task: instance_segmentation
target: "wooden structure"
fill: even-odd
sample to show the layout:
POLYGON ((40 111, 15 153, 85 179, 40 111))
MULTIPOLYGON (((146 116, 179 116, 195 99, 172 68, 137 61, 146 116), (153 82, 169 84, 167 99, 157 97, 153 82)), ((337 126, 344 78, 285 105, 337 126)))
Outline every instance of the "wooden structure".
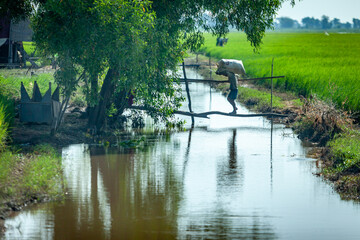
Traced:
POLYGON ((30 61, 33 68, 38 66, 36 64, 33 60, 26 52, 24 49, 23 44, 24 41, 32 41, 33 32, 30 27, 30 23, 29 19, 17 22, 12 21, 6 17, 0 17, 0 67, 6 67, 10 68, 24 66, 22 67, 26 67, 26 61, 30 61))
POLYGON ((51 83, 49 83, 49 88, 46 93, 42 96, 39 89, 37 82, 35 80, 34 84, 32 98, 30 98, 22 82, 21 85, 21 93, 20 116, 20 121, 30 123, 44 123, 52 125, 55 124, 60 115, 60 109, 61 105, 59 99, 59 88, 57 88, 52 95, 51 92, 51 83))
MULTIPOLYGON (((280 117, 288 117, 288 115, 283 114, 273 113, 272 109, 273 93, 273 79, 280 78, 284 78, 284 76, 273 76, 273 59, 271 69, 271 77, 253 78, 249 78, 241 79, 241 81, 253 81, 260 80, 271 79, 271 110, 269 113, 247 114, 234 114, 218 111, 211 111, 199 113, 194 113, 192 110, 192 105, 190 93, 188 84, 189 82, 208 83, 217 84, 224 83, 228 83, 228 80, 222 81, 215 80, 209 79, 187 79, 186 74, 185 66, 193 66, 191 65, 186 65, 183 61, 182 68, 184 77, 179 80, 185 84, 187 95, 189 112, 175 110, 174 113, 191 117, 192 121, 191 127, 194 127, 195 117, 202 118, 209 118, 209 115, 221 115, 233 117, 259 117, 263 116, 272 118, 275 117, 279 118, 280 117)), ((128 109, 144 110, 146 111, 151 109, 140 106, 129 106, 128 109)), ((211 58, 209 58, 209 65, 211 70, 211 58)), ((195 67, 199 66, 197 63, 195 67)), ((211 74, 210 77, 211 79, 211 74)), ((210 90, 211 92, 211 87, 210 90)))
MULTIPOLYGON (((271 112, 269 113, 251 114, 234 114, 217 111, 212 111, 201 113, 193 113, 191 103, 191 97, 189 91, 188 83, 190 82, 213 83, 213 84, 228 83, 229 81, 228 80, 220 81, 209 79, 187 79, 186 74, 184 61, 182 65, 184 77, 180 79, 180 82, 184 82, 186 86, 186 90, 189 104, 188 103, 189 111, 190 112, 186 112, 176 111, 173 113, 178 114, 179 114, 191 116, 192 120, 192 128, 194 125, 194 117, 203 117, 208 118, 208 115, 213 115, 213 114, 229 116, 234 117, 255 117, 264 116, 273 118, 274 117, 287 117, 288 115, 273 113, 273 79, 278 78, 284 78, 284 76, 273 76, 273 67, 274 59, 272 60, 271 73, 271 77, 253 78, 249 78, 241 79, 241 81, 249 81, 260 80, 271 79, 271 112)), ((210 61, 211 61, 209 57, 209 66, 211 67, 210 61)))

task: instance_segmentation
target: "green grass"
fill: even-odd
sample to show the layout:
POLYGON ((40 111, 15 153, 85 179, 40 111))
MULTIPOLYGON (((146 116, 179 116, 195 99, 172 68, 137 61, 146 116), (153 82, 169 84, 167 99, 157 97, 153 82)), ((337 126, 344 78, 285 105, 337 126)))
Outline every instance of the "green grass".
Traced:
POLYGON ((6 181, 10 180, 9 179, 10 174, 12 170, 16 164, 16 160, 18 160, 12 156, 14 155, 9 151, 3 151, 5 152, 0 152, 0 199, 2 194, 9 194, 9 191, 10 193, 12 188, 11 185, 10 187, 11 183, 6 181))
POLYGON ((10 199, 14 198, 21 199, 28 199, 33 197, 40 198, 45 195, 49 197, 57 197, 62 195, 63 191, 63 181, 61 163, 61 158, 54 148, 48 145, 38 145, 31 150, 31 153, 23 154, 15 152, 14 153, 9 150, 0 153, 0 199, 10 199))
POLYGON ((0 152, 1 152, 5 149, 7 136, 8 128, 8 123, 6 121, 6 114, 3 105, 1 105, 1 97, 0 99, 0 152))
MULTIPOLYGON (((242 60, 249 76, 257 77, 270 76, 272 58, 274 58, 274 76, 285 75, 286 78, 274 80, 274 86, 281 89, 290 90, 299 94, 307 97, 311 94, 317 94, 321 99, 330 100, 338 106, 347 110, 360 111, 360 103, 359 99, 360 91, 360 81, 357 76, 360 76, 360 34, 342 34, 334 33, 327 36, 322 33, 273 33, 266 33, 260 53, 254 53, 252 48, 243 33, 230 33, 228 44, 223 47, 215 47, 216 38, 208 34, 205 35, 206 39, 205 44, 200 50, 218 59, 225 58, 242 60)), ((262 84, 269 85, 269 81, 261 81, 262 84)))
POLYGON ((21 73, 15 70, 10 70, 6 71, 0 71, 0 88, 4 89, 3 92, 15 99, 16 98, 20 99, 20 90, 21 82, 23 82, 26 89, 30 97, 32 96, 32 93, 34 81, 37 81, 38 86, 43 96, 47 90, 49 86, 49 82, 53 83, 52 84, 52 91, 54 91, 56 87, 56 84, 54 84, 54 79, 53 74, 49 73, 43 73, 35 76, 29 77, 31 76, 25 76, 21 73))
MULTIPOLYGON (((30 55, 34 52, 36 48, 35 43, 31 42, 23 42, 23 46, 25 51, 26 51, 26 53, 30 55)), ((38 52, 35 52, 35 56, 38 56, 38 52)))
MULTIPOLYGON (((20 98, 20 90, 21 82, 24 82, 30 96, 32 92, 32 85, 34 81, 38 82, 40 90, 43 94, 47 91, 49 81, 53 81, 52 75, 48 74, 44 74, 34 77, 18 77, 13 71, 9 71, 10 74, 5 78, 0 75, 0 201, 3 202, 9 199, 21 199, 40 198, 43 196, 48 196, 52 198, 56 197, 62 194, 63 190, 63 184, 60 157, 54 149, 47 145, 41 145, 37 146, 33 149, 31 154, 28 153, 24 155, 19 153, 10 151, 6 146, 6 142, 9 128, 15 115, 14 100, 20 98)), ((5 206, 0 205, 0 210, 5 206)))
POLYGON ((6 85, 3 85, 3 80, 5 79, 0 76, 0 152, 4 150, 5 149, 5 145, 8 135, 8 127, 12 125, 15 114, 14 102, 13 101, 10 96, 10 95, 7 90, 8 89, 6 85))
MULTIPOLYGON (((242 99, 246 99, 247 103, 247 105, 252 105, 256 107, 256 110, 263 112, 269 112, 271 109, 271 94, 266 92, 260 91, 255 89, 240 87, 239 89, 239 93, 238 93, 240 100, 242 99)), ((284 107, 284 105, 281 98, 276 96, 273 96, 273 108, 277 108, 280 109, 284 107)))
POLYGON ((54 148, 49 145, 43 144, 36 146, 33 150, 35 157, 34 161, 30 161, 25 164, 25 168, 23 176, 22 185, 24 193, 28 196, 31 196, 39 194, 49 194, 54 195, 62 192, 62 181, 62 177, 61 158, 54 148))
POLYGON ((340 172, 349 171, 355 173, 360 173, 360 134, 358 131, 350 130, 347 132, 339 135, 329 142, 329 147, 330 145, 331 152, 336 160, 335 164, 334 164, 336 172, 340 172))

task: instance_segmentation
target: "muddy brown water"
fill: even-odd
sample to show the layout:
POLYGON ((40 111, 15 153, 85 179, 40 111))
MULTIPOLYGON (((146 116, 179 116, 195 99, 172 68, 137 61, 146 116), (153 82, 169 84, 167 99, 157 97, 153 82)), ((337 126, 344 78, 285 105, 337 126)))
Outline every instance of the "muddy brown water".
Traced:
MULTIPOLYGON (((197 119, 194 130, 163 135, 152 133, 144 134, 146 140, 139 149, 102 148, 83 144, 69 146, 63 149, 63 168, 68 187, 67 199, 63 202, 40 204, 23 211, 5 222, 7 230, 3 239, 360 239, 360 205, 352 201, 343 201, 332 189, 330 184, 313 175, 317 171, 316 160, 305 157, 308 151, 290 130, 281 125, 272 125, 269 120, 262 118, 237 118, 212 115, 210 119, 197 119)), ((194 112, 213 110, 231 111, 231 107, 223 96, 203 84, 190 84, 194 112)), ((240 107, 239 113, 249 113, 245 108, 240 107)), ((184 118, 189 122, 186 126, 190 126, 190 118, 184 118)))

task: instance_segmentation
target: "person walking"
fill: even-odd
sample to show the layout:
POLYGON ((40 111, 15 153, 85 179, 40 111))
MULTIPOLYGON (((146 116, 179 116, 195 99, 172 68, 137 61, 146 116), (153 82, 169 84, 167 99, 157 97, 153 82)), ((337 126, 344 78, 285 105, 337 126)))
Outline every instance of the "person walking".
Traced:
POLYGON ((238 91, 238 75, 236 74, 240 74, 241 76, 245 76, 246 74, 245 69, 241 60, 229 59, 221 59, 217 64, 218 70, 217 68, 216 74, 218 75, 222 75, 228 77, 228 81, 230 84, 230 92, 227 97, 227 101, 230 103, 233 108, 233 111, 228 114, 236 114, 236 110, 238 109, 236 106, 235 100, 237 99, 238 91))
POLYGON ((235 100, 236 100, 238 93, 238 88, 237 84, 238 80, 236 75, 234 73, 230 72, 226 72, 227 74, 228 79, 230 83, 230 92, 227 97, 227 101, 230 103, 233 108, 233 111, 229 113, 232 114, 236 114, 236 110, 238 109, 236 106, 235 100))
POLYGON ((230 91, 227 97, 227 101, 230 103, 233 108, 233 111, 229 113, 232 114, 236 114, 236 110, 238 109, 236 106, 235 100, 236 100, 238 93, 238 88, 237 84, 238 80, 237 76, 233 72, 227 71, 223 71, 221 72, 215 72, 219 75, 227 76, 230 83, 230 91))

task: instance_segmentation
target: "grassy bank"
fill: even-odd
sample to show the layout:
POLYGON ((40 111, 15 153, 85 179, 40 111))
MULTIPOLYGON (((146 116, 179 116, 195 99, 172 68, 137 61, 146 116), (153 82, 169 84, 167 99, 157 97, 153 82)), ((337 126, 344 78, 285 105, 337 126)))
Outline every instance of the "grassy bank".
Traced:
POLYGON ((61 164, 61 158, 55 149, 47 145, 39 145, 29 149, 25 153, 20 150, 14 151, 8 149, 0 153, 0 191, 1 211, 16 210, 21 209, 24 203, 35 201, 40 201, 62 197, 63 192, 63 182, 61 164))
MULTIPOLYGON (((360 101, 358 100, 360 85, 358 78, 360 74, 360 57, 360 34, 346 34, 332 33, 328 36, 323 33, 266 33, 260 53, 254 53, 252 48, 247 41, 245 35, 241 33, 230 33, 228 44, 223 47, 215 47, 216 38, 208 34, 206 37, 205 46, 200 50, 218 59, 225 58, 239 59, 243 60, 248 75, 256 77, 269 76, 272 58, 275 58, 274 75, 286 75, 285 79, 277 79, 274 81, 275 87, 293 91, 298 94, 308 97, 311 94, 315 94, 325 100, 330 100, 338 106, 347 110, 356 111, 360 111, 360 101)), ((262 81, 263 84, 269 85, 269 81, 262 81)))
POLYGON ((64 191, 61 163, 61 158, 56 150, 52 147, 48 145, 40 145, 28 147, 26 150, 11 145, 10 132, 13 127, 13 123, 15 115, 15 101, 18 101, 20 97, 20 85, 22 80, 27 87, 31 96, 33 80, 37 80, 40 86, 41 91, 44 93, 48 87, 48 81, 52 79, 46 75, 33 78, 27 77, 15 77, 15 71, 7 71, 4 73, 9 74, 7 78, 0 76, 0 217, 4 218, 9 211, 21 209, 24 205, 32 202, 43 201, 48 199, 61 198, 64 191))
POLYGON ((347 199, 356 199, 360 200, 360 135, 359 131, 350 130, 337 135, 328 143, 327 162, 326 160, 324 170, 322 173, 325 177, 335 182, 335 186, 336 190, 340 192, 342 196, 347 199))

